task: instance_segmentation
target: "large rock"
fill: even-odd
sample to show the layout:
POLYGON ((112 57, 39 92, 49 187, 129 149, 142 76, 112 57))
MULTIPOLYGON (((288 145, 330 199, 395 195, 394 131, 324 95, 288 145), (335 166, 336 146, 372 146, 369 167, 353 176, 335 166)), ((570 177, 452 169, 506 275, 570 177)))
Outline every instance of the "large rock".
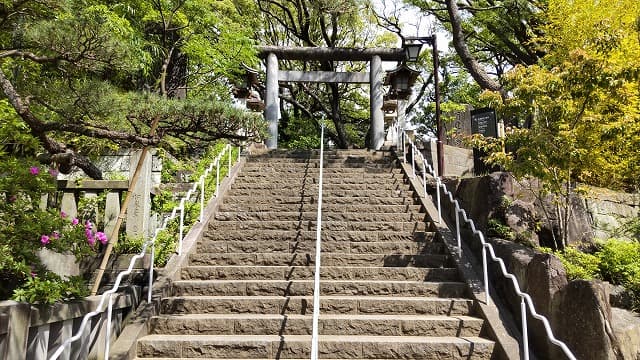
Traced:
MULTIPOLYGON (((578 359, 610 360, 621 359, 611 321, 612 316, 605 285, 596 281, 576 280, 571 282, 558 293, 553 302, 553 313, 554 327, 558 337, 564 340, 578 359)), ((563 358, 559 348, 553 348, 557 355, 548 358, 563 358)))
MULTIPOLYGON (((516 180, 508 173, 502 172, 495 172, 482 177, 448 180, 448 188, 453 189, 456 197, 480 230, 485 230, 489 219, 495 218, 501 220, 508 225, 526 241, 539 245, 555 248, 559 238, 558 223, 555 214, 554 203, 550 196, 543 197, 541 203, 539 191, 540 186, 536 181, 516 180)), ((584 203, 579 197, 575 196, 571 200, 572 216, 568 225, 568 232, 569 242, 591 241, 594 235, 592 218, 584 203)))

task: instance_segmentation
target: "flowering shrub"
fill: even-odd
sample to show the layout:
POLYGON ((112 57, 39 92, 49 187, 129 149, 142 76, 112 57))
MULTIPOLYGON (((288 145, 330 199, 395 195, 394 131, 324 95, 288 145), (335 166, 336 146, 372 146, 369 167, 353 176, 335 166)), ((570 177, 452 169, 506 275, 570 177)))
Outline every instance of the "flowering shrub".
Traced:
POLYGON ((0 157, 0 226, 3 230, 0 234, 0 300, 11 298, 20 301, 51 303, 59 300, 86 296, 86 286, 80 278, 62 279, 45 268, 37 254, 43 247, 56 252, 74 254, 77 259, 95 255, 99 249, 97 242, 104 244, 108 241, 104 233, 95 231, 94 226, 90 221, 84 221, 53 209, 40 209, 41 194, 54 193, 57 172, 54 168, 47 171, 37 165, 13 158, 0 157))

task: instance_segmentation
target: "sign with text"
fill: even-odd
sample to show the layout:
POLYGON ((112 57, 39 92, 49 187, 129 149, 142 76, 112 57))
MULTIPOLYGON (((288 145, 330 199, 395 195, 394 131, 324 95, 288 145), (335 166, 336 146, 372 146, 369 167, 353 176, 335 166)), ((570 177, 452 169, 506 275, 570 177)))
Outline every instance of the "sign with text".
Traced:
MULTIPOLYGON (((495 110, 487 108, 472 110, 471 113, 471 126, 473 134, 480 134, 486 137, 496 137, 498 136, 495 110)), ((474 172, 477 176, 489 173, 498 170, 497 168, 487 166, 484 162, 483 159, 487 154, 478 149, 473 149, 474 157, 474 172)))
POLYGON ((487 108, 471 110, 471 116, 472 134, 480 134, 486 137, 498 137, 497 124, 495 110, 487 108))

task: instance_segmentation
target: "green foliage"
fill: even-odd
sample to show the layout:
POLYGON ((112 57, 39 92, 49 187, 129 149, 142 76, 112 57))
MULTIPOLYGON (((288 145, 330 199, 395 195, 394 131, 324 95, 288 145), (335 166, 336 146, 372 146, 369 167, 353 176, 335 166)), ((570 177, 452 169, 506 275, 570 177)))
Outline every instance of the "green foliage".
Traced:
MULTIPOLYGON (((49 303, 82 294, 80 279, 70 279, 63 282, 54 274, 49 272, 42 264, 38 254, 41 249, 46 248, 55 252, 73 254, 79 259, 95 255, 98 248, 96 241, 98 233, 87 229, 84 222, 76 218, 72 219, 65 214, 53 209, 40 209, 41 194, 54 193, 55 189, 54 179, 55 169, 46 170, 37 166, 34 160, 0 156, 0 195, 4 199, 0 203, 0 225, 3 229, 0 235, 0 299, 5 299, 12 295, 15 299, 49 303)), ((79 210, 84 216, 94 215, 95 209, 86 202, 79 210)), ((93 201, 99 201, 99 197, 93 201)))
MULTIPOLYGON (((197 182, 210 165, 226 146, 225 142, 219 141, 208 147, 197 161, 188 158, 182 161, 171 160, 171 167, 174 169, 178 168, 191 173, 189 181, 197 182)), ((156 238, 154 264, 159 267, 164 266, 171 256, 177 249, 177 241, 179 234, 179 218, 177 217, 168 222, 166 229, 159 232, 156 238)), ((180 204, 180 198, 186 194, 180 193, 174 193, 169 190, 164 190, 157 193, 152 200, 152 210, 162 215, 167 215, 172 212, 174 208, 180 204)), ((183 235, 186 235, 193 225, 199 220, 200 204, 200 190, 192 195, 190 200, 185 202, 183 235)), ((126 239, 120 242, 117 248, 118 253, 131 252, 139 252, 142 248, 143 243, 141 239, 126 239)), ((205 179, 205 203, 214 196, 216 189, 216 170, 215 165, 205 179)), ((220 182, 229 172, 229 153, 226 153, 220 160, 219 178, 220 182)), ((238 160, 239 147, 231 147, 231 166, 238 160)))
POLYGON ((614 234, 619 234, 620 236, 624 236, 634 238, 638 241, 640 241, 640 217, 636 217, 630 220, 629 220, 622 224, 622 226, 615 231, 614 234))
POLYGON ((14 291, 13 299, 17 301, 24 302, 46 304, 52 304, 59 301, 63 301, 85 297, 89 295, 89 292, 83 277, 71 277, 65 280, 52 273, 47 273, 47 277, 43 278, 38 276, 34 276, 27 278, 26 283, 20 288, 14 291))
POLYGON ((550 249, 542 248, 542 252, 552 253, 558 257, 564 265, 567 275, 570 280, 577 279, 591 279, 598 278, 612 283, 616 285, 622 285, 632 293, 634 299, 632 305, 636 310, 640 309, 640 242, 614 239, 609 240, 597 243, 598 247, 594 254, 585 253, 574 247, 566 247, 562 252, 554 252, 550 249))
POLYGON ((562 251, 554 252, 549 248, 541 248, 541 250, 546 253, 552 253, 560 259, 566 271, 567 276, 569 280, 582 279, 591 279, 598 278, 600 274, 600 258, 596 255, 585 253, 574 247, 568 246, 562 251))
POLYGON ((493 236, 509 240, 514 239, 515 235, 513 231, 509 226, 505 224, 500 220, 495 218, 492 218, 487 221, 487 236, 493 236))
POLYGON ((623 286, 632 292, 633 296, 633 306, 636 310, 640 310, 640 242, 611 239, 605 242, 597 255, 600 259, 600 272, 603 279, 619 285, 623 286))

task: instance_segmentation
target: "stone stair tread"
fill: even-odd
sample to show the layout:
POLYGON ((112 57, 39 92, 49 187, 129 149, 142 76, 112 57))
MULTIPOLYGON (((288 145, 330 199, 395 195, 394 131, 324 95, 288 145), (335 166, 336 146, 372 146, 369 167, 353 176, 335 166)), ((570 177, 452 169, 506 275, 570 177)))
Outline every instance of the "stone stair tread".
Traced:
MULTIPOLYGON (((321 313, 318 319, 345 320, 350 320, 354 319, 363 320, 414 320, 427 321, 431 320, 472 321, 484 321, 476 317, 465 315, 439 315, 417 314, 395 314, 391 315, 385 314, 325 314, 321 313)), ((290 314, 285 315, 279 314, 245 313, 214 313, 192 314, 162 314, 154 317, 185 319, 232 319, 236 320, 247 319, 312 319, 312 315, 290 314)))
MULTIPOLYGON (((452 343, 467 344, 472 343, 483 344, 492 344, 495 342, 479 337, 440 337, 418 336, 378 336, 356 335, 319 335, 319 341, 328 341, 341 343, 350 342, 366 342, 389 343, 452 343)), ((192 341, 196 342, 201 341, 214 342, 212 341, 231 342, 251 342, 260 341, 277 342, 289 340, 303 342, 309 342, 311 339, 311 335, 196 335, 192 334, 186 335, 175 335, 151 334, 143 337, 142 340, 150 341, 157 340, 192 341)))
MULTIPOLYGON (((454 285, 465 284, 464 282, 458 281, 423 281, 401 280, 324 280, 320 283, 361 283, 382 284, 386 283, 409 284, 409 285, 413 284, 454 285)), ((233 283, 254 282, 258 281, 266 283, 271 282, 296 282, 300 283, 309 282, 313 282, 313 279, 309 280, 305 279, 297 280, 262 279, 252 280, 228 279, 224 279, 220 280, 177 280, 173 282, 174 284, 191 283, 199 283, 203 284, 212 283, 233 283)), ((327 298, 324 294, 321 298, 327 298)))
MULTIPOLYGON (((449 268, 439 267, 435 268, 421 267, 345 266, 323 266, 321 272, 321 281, 334 280, 383 280, 393 281, 400 280, 426 280, 451 281, 458 278, 457 268, 449 268)), ((235 265, 190 265, 182 268, 182 279, 206 279, 210 278, 223 279, 283 279, 288 280, 299 279, 312 279, 315 272, 314 266, 290 266, 286 265, 274 266, 257 265, 253 266, 235 265)))
MULTIPOLYGON (((367 264, 371 266, 400 267, 441 267, 448 264, 449 256, 444 254, 425 254, 417 255, 408 251, 404 254, 361 254, 339 253, 324 253, 322 257, 322 264, 329 266, 357 266, 361 264, 367 264)), ((271 253, 198 253, 189 255, 189 265, 209 265, 213 266, 224 265, 243 265, 247 266, 262 265, 273 265, 306 266, 315 264, 315 259, 309 254, 287 253, 283 254, 271 253)))

